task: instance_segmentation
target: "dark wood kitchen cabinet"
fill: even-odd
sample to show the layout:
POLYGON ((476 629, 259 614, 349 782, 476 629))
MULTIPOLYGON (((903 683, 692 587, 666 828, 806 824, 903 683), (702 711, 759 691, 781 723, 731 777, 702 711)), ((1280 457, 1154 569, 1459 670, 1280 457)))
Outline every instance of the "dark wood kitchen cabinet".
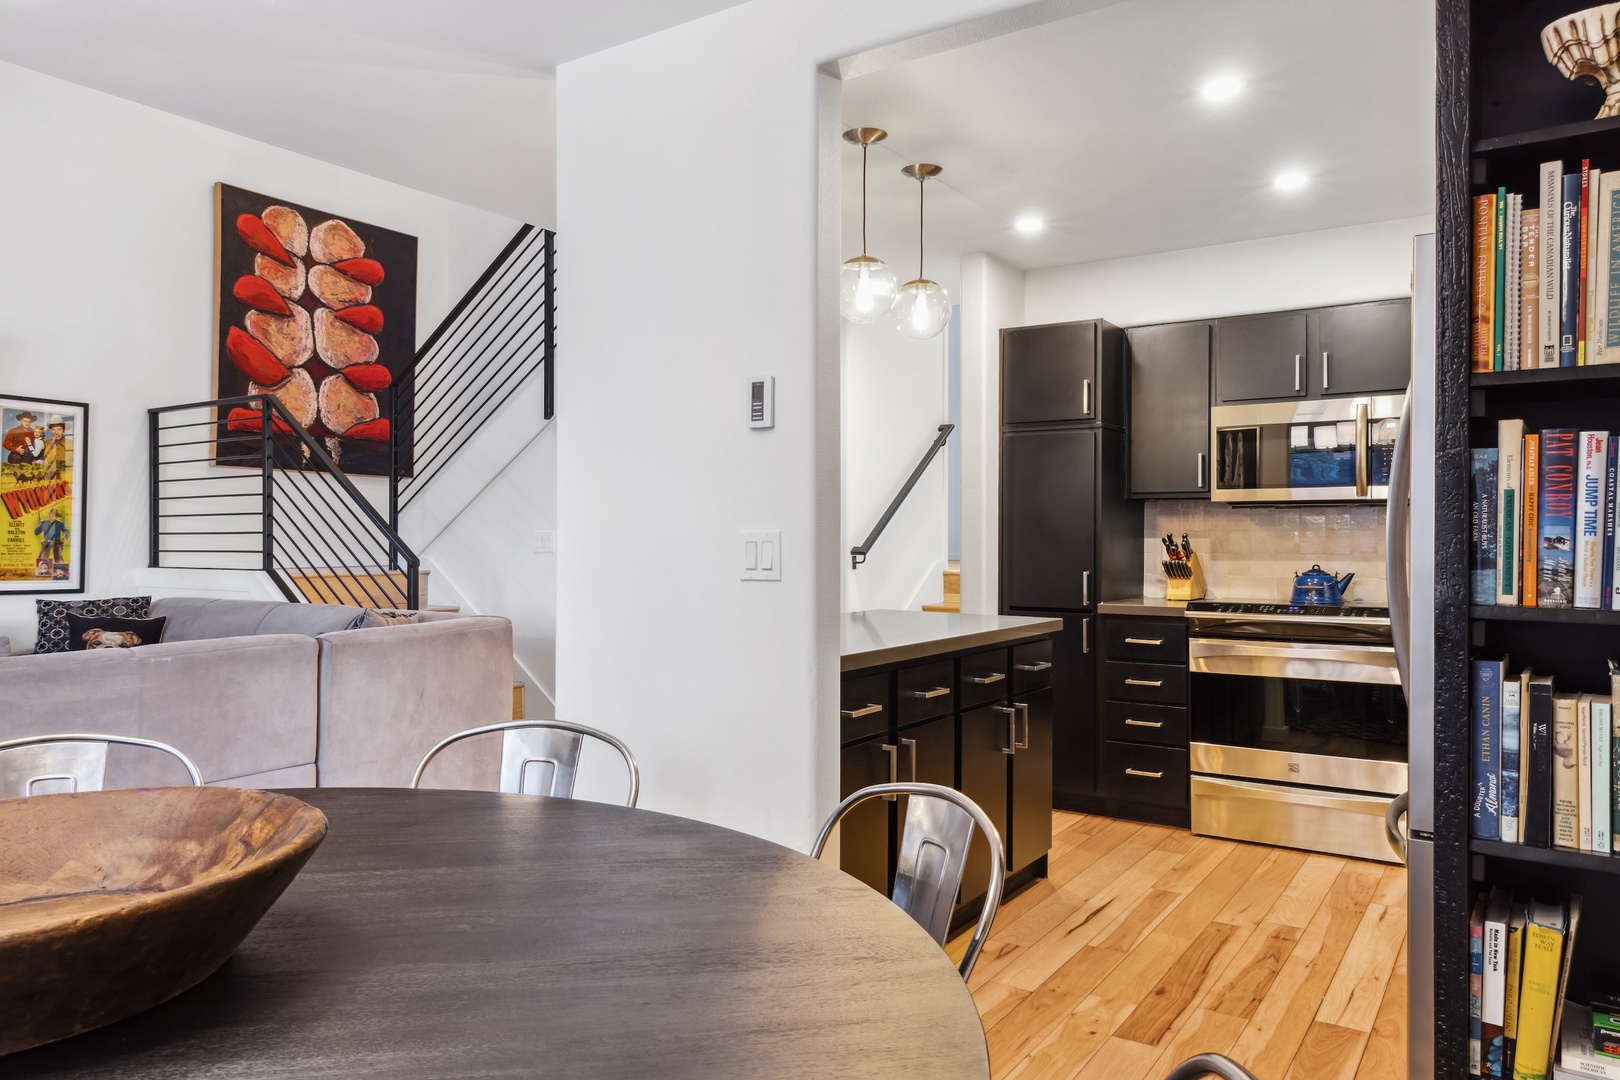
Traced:
POLYGON ((1006 611, 1080 611, 1095 603, 1097 462, 1100 442, 1106 433, 1096 428, 1069 427, 1057 430, 1009 431, 1003 435, 1001 494, 1002 605, 1006 611))
POLYGON ((1215 399, 1219 403, 1401 393, 1409 382, 1411 358, 1410 299, 1400 298, 1314 309, 1220 319, 1215 322, 1215 399))
POLYGON ((1105 610, 1102 615, 1100 640, 1103 674, 1096 698, 1103 720, 1099 733, 1098 791, 1114 815, 1185 827, 1189 824, 1189 678, 1188 637, 1184 615, 1178 612, 1161 615, 1119 614, 1105 610))
POLYGON ((1102 320, 1010 328, 1001 330, 1003 424, 1061 423, 1096 423, 1117 427, 1124 426, 1127 378, 1124 354, 1124 331, 1102 320))
POLYGON ((1212 327, 1207 321, 1136 327, 1127 330, 1130 388, 1130 434, 1128 464, 1128 487, 1132 498, 1205 497, 1209 491, 1209 415, 1212 360, 1212 327))
POLYGON ((1307 313, 1302 311, 1247 316, 1219 320, 1215 324, 1216 399, 1222 403, 1303 398, 1308 392, 1307 358, 1309 350, 1307 313))
MULTIPOLYGON (((891 878, 889 842, 890 826, 888 804, 878 800, 871 800, 852 809, 840 824, 840 867, 847 873, 878 891, 887 894, 891 878)), ((864 787, 890 781, 894 747, 884 735, 842 747, 840 754, 840 799, 845 798, 864 787)))

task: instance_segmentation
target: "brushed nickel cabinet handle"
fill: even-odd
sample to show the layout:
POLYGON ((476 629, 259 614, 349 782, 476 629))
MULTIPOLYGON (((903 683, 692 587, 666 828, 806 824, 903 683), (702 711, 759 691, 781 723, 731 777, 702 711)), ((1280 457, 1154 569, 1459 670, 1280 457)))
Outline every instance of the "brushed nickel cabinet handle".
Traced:
POLYGON ((1302 354, 1295 354, 1294 359, 1294 390, 1297 392, 1301 390, 1301 370, 1302 354))
MULTIPOLYGON (((881 748, 889 757, 889 783, 898 783, 898 747, 891 744, 883 744, 881 748)), ((895 794, 881 796, 886 801, 894 802, 898 798, 895 794)))
POLYGON ((1132 768, 1128 768, 1124 770, 1127 775, 1144 778, 1156 779, 1162 779, 1163 775, 1162 771, 1151 772, 1132 768))
POLYGON ((1082 621, 1082 650, 1083 654, 1090 654, 1089 634, 1090 618, 1084 618, 1082 621))
POLYGON ((900 744, 908 749, 910 769, 910 782, 917 783, 917 740, 904 738, 899 740, 900 744))
POLYGON ((1133 718, 1127 718, 1124 722, 1127 726, 1131 726, 1156 729, 1161 729, 1164 725, 1162 721, 1146 721, 1133 718))
POLYGON ((908 696, 921 699, 932 699, 948 695, 952 692, 948 687, 937 687, 929 690, 918 690, 908 692, 908 696))
POLYGON ((1018 747, 1016 735, 1016 726, 1018 710, 1007 706, 993 706, 993 710, 1006 714, 1008 722, 1006 745, 1000 748, 1004 754, 1011 755, 1015 754, 1018 747))
POLYGON ((1082 607, 1089 607, 1089 588, 1091 572, 1088 570, 1082 572, 1082 607))
POLYGON ((1125 685, 1155 688, 1162 688, 1163 684, 1163 680, 1145 680, 1128 678, 1124 680, 1125 685))
POLYGON ((1329 390, 1330 382, 1329 352, 1323 350, 1322 357, 1323 381, 1323 391, 1329 390))
POLYGON ((878 704, 869 704, 861 708, 841 710, 841 716, 846 719, 856 719, 882 712, 884 707, 878 704))
POLYGON ((1082 415, 1089 417, 1092 412, 1092 406, 1091 402, 1092 396, 1091 389, 1092 383, 1090 379, 1084 379, 1082 382, 1082 415))
POLYGON ((1124 643, 1135 645, 1141 645, 1157 647, 1164 645, 1164 639, 1148 639, 1144 638, 1126 637, 1124 643))
POLYGON ((1207 454, 1203 452, 1199 452, 1196 456, 1197 478, 1195 489, 1201 490, 1206 486, 1205 473, 1206 475, 1207 454))
POLYGON ((1022 741, 1014 741, 1015 749, 1030 749, 1030 729, 1029 706, 1025 703, 1014 702, 1014 707, 1023 720, 1024 737, 1022 741))
POLYGON ((1050 669, 1052 666, 1051 662, 1041 661, 1034 663, 1021 663, 1013 665, 1016 670, 1027 672, 1038 672, 1050 669))
POLYGON ((991 685, 1005 680, 1006 676, 1004 673, 992 673, 985 676, 975 676, 967 677, 964 681, 980 685, 991 685))

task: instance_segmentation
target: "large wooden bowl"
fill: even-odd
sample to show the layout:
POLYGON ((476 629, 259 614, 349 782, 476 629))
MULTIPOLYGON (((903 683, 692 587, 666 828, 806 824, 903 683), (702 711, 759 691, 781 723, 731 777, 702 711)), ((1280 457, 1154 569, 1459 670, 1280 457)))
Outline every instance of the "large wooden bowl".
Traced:
POLYGON ((205 786, 50 795, 0 801, 0 1055, 91 1030, 162 1003, 203 980, 229 956, 290 883, 325 836, 328 822, 320 811, 291 797, 260 791, 205 786))

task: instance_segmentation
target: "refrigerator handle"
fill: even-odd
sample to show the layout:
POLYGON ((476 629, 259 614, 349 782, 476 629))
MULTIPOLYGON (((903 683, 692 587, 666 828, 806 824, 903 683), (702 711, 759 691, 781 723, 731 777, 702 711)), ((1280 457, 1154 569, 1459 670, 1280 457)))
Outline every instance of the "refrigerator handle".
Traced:
POLYGON ((1386 557, 1386 577, 1394 651, 1402 688, 1410 692, 1410 626, 1411 606, 1410 583, 1410 503, 1411 477, 1409 456, 1412 421, 1413 384, 1409 383, 1403 405, 1391 462, 1386 519, 1385 553, 1386 557))
POLYGON ((1091 575, 1091 571, 1086 570, 1082 572, 1082 598, 1081 607, 1090 607, 1089 594, 1089 588, 1091 575))
POLYGON ((1386 838, 1394 852, 1399 856, 1403 865, 1407 862, 1408 852, 1408 836, 1400 821, 1406 815, 1410 801, 1410 792, 1404 792, 1391 801, 1386 810, 1385 818, 1386 838))

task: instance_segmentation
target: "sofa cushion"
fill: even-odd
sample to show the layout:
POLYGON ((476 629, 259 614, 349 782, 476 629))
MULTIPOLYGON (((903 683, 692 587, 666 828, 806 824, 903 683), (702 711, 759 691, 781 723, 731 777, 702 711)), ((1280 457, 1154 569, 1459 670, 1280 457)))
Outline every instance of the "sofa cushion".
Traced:
POLYGON ((142 596, 68 601, 52 600, 35 600, 38 625, 35 653, 69 652, 69 632, 66 615, 71 611, 81 615, 144 618, 148 617, 152 597, 142 596))
POLYGON ((130 619, 107 616, 83 616, 70 611, 67 616, 69 631, 69 652, 75 652, 106 648, 126 648, 158 644, 162 640, 166 621, 164 617, 141 619, 130 619))
POLYGON ((166 597, 152 602, 151 614, 165 616, 169 620, 164 640, 170 642, 272 634, 299 634, 312 637, 328 632, 346 629, 365 609, 350 606, 272 601, 247 601, 200 597, 166 597))

